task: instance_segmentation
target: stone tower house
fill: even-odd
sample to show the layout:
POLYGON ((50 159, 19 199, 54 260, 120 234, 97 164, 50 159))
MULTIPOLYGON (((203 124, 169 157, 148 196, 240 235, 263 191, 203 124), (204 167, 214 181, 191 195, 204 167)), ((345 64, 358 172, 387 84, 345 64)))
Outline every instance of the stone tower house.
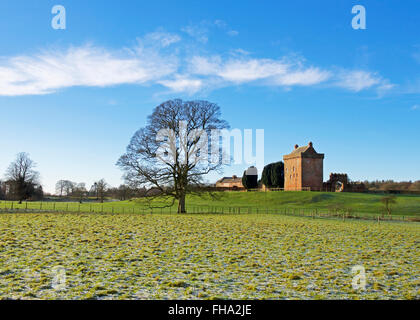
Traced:
POLYGON ((300 148, 297 144, 291 153, 283 157, 284 163, 284 170, 285 182, 284 189, 287 191, 298 191, 302 190, 321 191, 323 184, 323 164, 324 154, 317 153, 313 147, 312 141, 306 146, 300 148))

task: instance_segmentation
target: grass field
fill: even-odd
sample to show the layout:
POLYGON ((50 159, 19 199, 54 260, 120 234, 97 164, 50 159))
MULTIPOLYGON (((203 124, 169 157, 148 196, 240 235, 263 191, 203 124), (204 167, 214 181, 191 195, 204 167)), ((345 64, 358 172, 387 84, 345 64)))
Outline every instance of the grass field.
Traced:
MULTIPOLYGON (((194 213, 201 210, 208 212, 228 212, 229 208, 242 208, 242 212, 256 213, 258 208, 259 212, 273 212, 278 209, 304 209, 309 210, 316 209, 326 211, 330 210, 351 211, 355 213, 379 215, 383 213, 383 205, 380 200, 384 195, 376 194, 354 193, 299 192, 219 192, 217 200, 207 196, 203 197, 191 196, 187 197, 187 211, 194 213)), ((84 203, 80 205, 76 202, 65 203, 61 202, 54 203, 50 202, 30 202, 19 205, 14 201, 13 208, 21 208, 66 211, 97 212, 105 212, 123 213, 131 212, 143 213, 150 212, 145 199, 135 199, 137 200, 100 203, 84 203)), ((420 216, 420 195, 397 195, 397 203, 393 206, 392 215, 420 216)), ((154 209, 154 212, 172 213, 176 212, 176 203, 172 208, 154 209)), ((0 209, 12 207, 12 202, 0 201, 0 209)), ((163 203, 155 202, 158 206, 163 203)))
POLYGON ((420 299, 419 271, 420 237, 419 223, 378 223, 367 221, 314 220, 307 218, 260 214, 230 215, 106 214, 0 214, 0 297, 19 299, 184 299, 213 299, 217 298, 242 299, 420 299), (366 272, 366 290, 357 290, 352 287, 352 268, 355 264, 362 266, 366 272), (55 282, 58 273, 63 281, 55 282))

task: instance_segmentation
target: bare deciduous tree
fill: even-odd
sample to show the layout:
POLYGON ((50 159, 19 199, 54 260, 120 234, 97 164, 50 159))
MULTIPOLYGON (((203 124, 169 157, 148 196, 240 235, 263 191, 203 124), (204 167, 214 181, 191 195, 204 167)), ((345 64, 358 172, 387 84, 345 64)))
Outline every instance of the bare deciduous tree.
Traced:
POLYGON ((35 191, 35 187, 38 183, 39 177, 39 173, 34 170, 36 164, 29 158, 29 154, 22 152, 17 155, 17 156, 15 161, 10 164, 6 172, 6 178, 8 182, 13 184, 14 193, 20 204, 24 200, 30 198, 35 191))
POLYGON ((100 200, 102 204, 103 203, 106 193, 108 186, 107 182, 103 179, 100 180, 95 182, 94 183, 90 189, 95 191, 97 200, 100 200))
POLYGON ((55 189, 56 187, 56 194, 60 195, 60 197, 64 195, 68 196, 72 194, 75 190, 77 184, 74 182, 67 180, 59 180, 56 184, 55 189))
POLYGON ((81 182, 83 183, 77 183, 74 188, 73 193, 73 195, 77 197, 78 198, 80 203, 82 203, 83 199, 87 192, 85 183, 81 182))
POLYGON ((56 182, 55 188, 56 194, 60 196, 61 198, 63 195, 63 194, 65 186, 65 180, 60 180, 56 182))
POLYGON ((212 156, 209 150, 214 150, 214 146, 209 149, 209 142, 219 145, 218 136, 216 141, 210 138, 211 134, 218 130, 229 128, 227 121, 221 120, 220 107, 216 104, 205 101, 184 101, 177 99, 167 101, 157 106, 149 117, 147 125, 136 132, 132 138, 125 154, 118 160, 117 164, 125 173, 124 177, 127 183, 136 187, 145 187, 162 197, 166 197, 172 200, 171 206, 178 200, 178 213, 186 213, 185 199, 187 194, 202 186, 204 176, 212 171, 220 169, 222 165, 222 161, 209 161, 212 156))

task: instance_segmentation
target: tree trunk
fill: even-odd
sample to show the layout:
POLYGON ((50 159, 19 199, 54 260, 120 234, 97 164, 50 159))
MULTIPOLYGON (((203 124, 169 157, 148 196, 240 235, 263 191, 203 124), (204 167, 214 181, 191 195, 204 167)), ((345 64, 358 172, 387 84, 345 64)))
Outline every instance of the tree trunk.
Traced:
POLYGON ((185 204, 185 194, 182 194, 179 199, 178 206, 178 213, 186 213, 185 204))

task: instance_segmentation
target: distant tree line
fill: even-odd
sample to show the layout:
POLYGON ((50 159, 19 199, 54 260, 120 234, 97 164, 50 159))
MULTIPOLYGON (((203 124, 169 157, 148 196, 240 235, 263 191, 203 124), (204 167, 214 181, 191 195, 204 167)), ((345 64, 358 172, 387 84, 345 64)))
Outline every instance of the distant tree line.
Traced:
POLYGON ((56 195, 63 198, 77 199, 80 203, 87 199, 92 199, 102 202, 106 199, 117 199, 122 201, 137 197, 143 197, 146 193, 146 189, 137 189, 124 184, 123 184, 118 187, 112 187, 103 179, 94 182, 88 191, 86 188, 86 184, 74 182, 67 180, 59 180, 56 184, 56 195))
POLYGON ((391 180, 378 180, 374 181, 365 181, 363 182, 368 190, 371 191, 402 191, 400 192, 407 191, 420 191, 420 180, 414 181, 406 181, 398 182, 391 180))
MULTIPOLYGON (((49 194, 45 194, 39 180, 39 172, 35 171, 36 164, 29 156, 29 154, 23 152, 18 154, 15 160, 11 163, 7 169, 3 180, 0 180, 0 200, 21 201, 39 201, 49 194)), ((79 183, 64 179, 57 181, 55 188, 55 195, 63 198, 75 200, 82 202, 88 199, 94 199, 102 202, 106 199, 112 199, 125 200, 133 198, 145 196, 147 191, 144 188, 138 189, 123 184, 118 187, 111 187, 103 178, 93 183, 88 191, 84 182, 79 183)))

